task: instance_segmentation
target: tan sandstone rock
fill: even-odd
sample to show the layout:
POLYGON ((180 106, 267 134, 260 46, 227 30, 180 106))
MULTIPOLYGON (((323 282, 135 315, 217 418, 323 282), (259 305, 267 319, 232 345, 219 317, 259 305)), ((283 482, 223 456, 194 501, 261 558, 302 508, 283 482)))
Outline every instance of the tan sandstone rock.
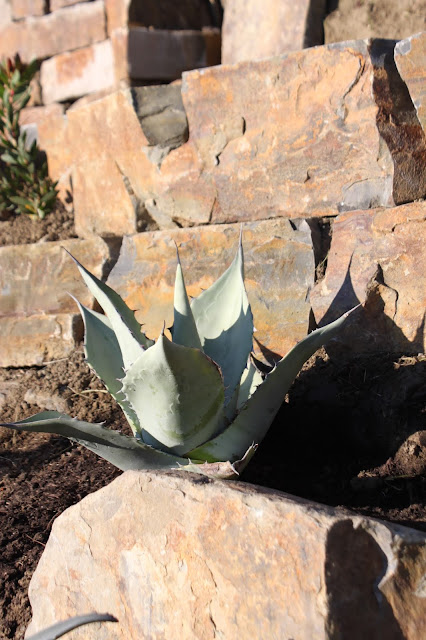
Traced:
POLYGON ((51 105, 41 106, 27 107, 22 110, 20 114, 20 125, 35 124, 38 126, 46 121, 48 121, 52 118, 63 117, 64 109, 63 105, 57 104, 49 104, 51 105))
POLYGON ((47 361, 68 356, 74 349, 83 336, 83 326, 75 301, 70 297, 70 293, 87 306, 93 306, 94 300, 78 273, 77 268, 64 250, 63 246, 98 277, 102 277, 112 254, 107 244, 99 238, 89 240, 70 240, 28 245, 0 247, 0 333, 2 337, 0 344, 0 366, 22 366, 39 365, 47 361))
MULTIPOLYGON (((426 564, 425 536, 421 532, 359 516, 239 482, 213 481, 183 472, 155 473, 129 471, 99 491, 90 495, 58 517, 28 590, 34 615, 27 634, 33 633, 57 620, 91 610, 107 611, 119 618, 118 624, 100 626, 95 635, 110 640, 181 638, 188 640, 248 640, 253 638, 314 640, 375 638, 418 640, 426 633, 426 605, 424 587, 426 564)), ((74 637, 93 638, 93 629, 82 628, 74 637)))
POLYGON ((113 52, 111 41, 107 40, 86 47, 54 56, 43 62, 41 66, 41 84, 44 104, 77 98, 86 94, 110 88, 112 90, 115 83, 113 52))
MULTIPOLYGON (((175 241, 178 246, 189 295, 196 296, 215 281, 231 263, 237 249, 240 225, 211 225, 196 228, 144 233, 124 238, 120 256, 108 279, 108 284, 120 294, 131 308, 137 311, 136 316, 143 325, 148 336, 156 339, 165 324, 169 328, 173 322, 173 296, 176 267, 176 254, 175 241)), ((255 350, 260 355, 264 349, 283 355, 308 333, 310 309, 308 294, 314 282, 314 257, 310 227, 302 221, 296 230, 287 219, 249 223, 243 226, 245 265, 245 282, 254 317, 255 328, 255 350)), ((275 354, 264 353, 270 359, 275 354)))
MULTIPOLYGON (((341 211, 374 208, 422 199, 426 193, 426 144, 424 134, 406 86, 397 72, 394 60, 394 43, 386 41, 361 41, 308 49, 269 60, 213 67, 184 74, 181 105, 172 104, 190 138, 182 134, 178 144, 170 146, 165 141, 169 137, 166 120, 157 129, 167 129, 164 141, 149 141, 146 131, 147 117, 139 117, 135 91, 150 89, 143 97, 145 113, 158 105, 155 87, 148 87, 122 91, 68 112, 66 122, 58 121, 58 133, 54 134, 54 123, 39 129, 39 142, 47 154, 54 176, 61 176, 72 168, 78 234, 84 236, 95 232, 106 236, 133 233, 140 229, 139 222, 149 215, 160 228, 240 221, 278 217, 317 217, 335 215, 341 211), (119 205, 123 201, 121 218, 119 205)), ((172 84, 165 91, 177 90, 172 84)), ((161 120, 161 109, 154 115, 161 120)))
POLYGON ((68 113, 67 128, 65 133, 74 162, 72 177, 75 212, 75 224, 78 235, 87 236, 96 233, 103 235, 120 235, 137 232, 137 223, 138 203, 152 197, 152 186, 155 167, 144 152, 150 145, 144 134, 133 106, 131 90, 123 90, 98 101, 83 106, 68 113))
POLYGON ((12 19, 10 0, 0 0, 0 30, 11 23, 12 19))
POLYGON ((14 20, 18 20, 30 16, 41 16, 45 14, 46 4, 45 0, 11 0, 11 6, 12 16, 14 20))
POLYGON ((365 302, 365 309, 350 319, 342 332, 326 349, 348 353, 362 353, 378 351, 413 353, 425 351, 425 320, 426 298, 425 276, 426 270, 426 202, 418 202, 390 209, 380 209, 340 214, 334 223, 332 240, 325 277, 312 291, 310 298, 316 321, 320 324, 326 324, 357 304, 365 302))
POLYGON ((393 44, 381 41, 370 43, 359 41, 310 49, 269 60, 195 71, 184 75, 182 91, 190 129, 189 144, 193 144, 201 161, 201 172, 197 185, 189 183, 187 191, 192 194, 199 185, 210 184, 215 194, 215 206, 212 213, 212 222, 222 222, 279 216, 331 215, 343 210, 372 207, 413 200, 426 194, 426 174, 424 170, 426 154, 425 139, 406 89, 396 70, 393 58, 393 44))
POLYGON ((325 14, 326 4, 325 0, 300 0, 296 2, 292 0, 264 0, 260 3, 256 0, 226 0, 222 32, 222 64, 232 64, 245 60, 253 60, 270 57, 316 45, 323 44, 323 19, 325 14))
POLYGON ((67 313, 76 313, 76 306, 69 293, 75 296, 84 304, 89 306, 93 305, 93 298, 81 279, 73 262, 64 249, 69 251, 93 273, 101 278, 110 256, 110 251, 107 244, 99 238, 89 240, 75 239, 45 243, 26 245, 6 246, 0 248, 0 290, 2 294, 0 298, 0 317, 26 317, 39 314, 67 313))
POLYGON ((395 49, 395 59, 396 65, 401 76, 408 88, 420 122, 426 134, 426 75, 425 71, 426 67, 426 31, 397 42, 395 49))
POLYGON ((1 336, 0 349, 0 367, 7 367, 38 366, 50 361, 69 356, 74 350, 83 337, 83 327, 81 316, 77 313, 59 313, 57 314, 35 314, 28 317, 15 315, 11 316, 0 316, 0 332, 1 336))
POLYGON ((92 2, 87 2, 59 10, 41 17, 30 17, 24 21, 11 23, 2 29, 0 33, 0 57, 12 55, 18 51, 24 62, 30 62, 33 58, 42 59, 64 52, 87 46, 103 40, 106 36, 104 5, 102 0, 96 0, 92 2))

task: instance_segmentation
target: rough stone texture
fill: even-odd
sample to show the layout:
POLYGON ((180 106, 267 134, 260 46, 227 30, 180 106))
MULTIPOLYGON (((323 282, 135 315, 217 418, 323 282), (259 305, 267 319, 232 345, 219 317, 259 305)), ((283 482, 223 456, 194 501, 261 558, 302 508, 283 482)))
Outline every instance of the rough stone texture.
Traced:
POLYGON ((46 4, 45 0, 11 0, 11 5, 12 15, 13 19, 17 20, 31 16, 43 16, 46 12, 45 10, 46 4))
POLYGON ((0 345, 0 367, 16 367, 40 365, 49 361, 69 356, 83 337, 83 326, 80 314, 64 313, 50 314, 33 315, 28 317, 18 316, 0 317, 0 333, 2 337, 0 345))
POLYGON ((201 32, 184 30, 180 31, 152 30, 142 27, 130 27, 128 34, 128 54, 127 58, 129 75, 132 79, 145 80, 173 80, 181 77, 182 73, 191 69, 209 66, 220 63, 220 32, 216 30, 210 30, 201 32))
POLYGON ((426 16, 424 0, 356 0, 339 0, 337 9, 330 14, 324 22, 325 42, 328 43, 354 39, 361 39, 373 37, 396 39, 402 39, 420 31, 426 27, 426 16))
MULTIPOLYGON (((195 640, 257 638, 310 640, 375 638, 418 640, 426 633, 426 607, 424 579, 426 564, 425 536, 417 531, 361 517, 242 483, 211 481, 181 472, 155 473, 129 471, 64 512, 54 523, 48 543, 29 587, 33 616, 28 635, 55 621, 89 610, 107 611, 118 617, 118 624, 100 626, 95 635, 112 640, 180 638, 195 640)), ((79 630, 79 638, 93 637, 94 630, 79 630)))
POLYGON ((59 104, 51 104, 46 106, 41 106, 27 107, 22 110, 20 114, 20 125, 33 124, 39 125, 52 118, 62 117, 64 112, 64 107, 59 104))
POLYGON ((166 155, 169 151, 183 145, 188 139, 188 124, 181 94, 181 82, 171 85, 140 87, 136 87, 131 90, 131 94, 135 111, 141 126, 150 146, 153 147, 153 155, 166 155))
POLYGON ((426 133, 426 75, 425 71, 426 67, 426 31, 397 42, 395 49, 395 63, 402 78, 407 85, 411 98, 416 109, 419 120, 426 133))
MULTIPOLYGON (((48 161, 49 174, 53 180, 57 180, 68 174, 76 160, 75 151, 69 143, 68 136, 68 120, 66 116, 60 113, 54 114, 53 112, 49 118, 44 118, 37 122, 38 135, 39 145, 46 153, 48 161)), ((53 106, 49 104, 49 109, 53 106)))
POLYGON ((321 324, 326 324, 357 304, 365 302, 365 309, 355 313, 353 319, 349 319, 344 330, 327 348, 332 353, 356 353, 380 351, 411 353, 416 353, 425 351, 426 267, 426 202, 418 202, 391 209, 380 209, 341 214, 334 223, 332 240, 325 278, 314 288, 310 298, 316 321, 321 324))
POLYGON ((87 2, 59 10, 42 17, 30 17, 24 21, 12 23, 3 28, 0 34, 0 58, 18 52, 24 62, 29 62, 34 58, 43 59, 68 51, 87 46, 105 39, 106 35, 104 4, 102 0, 96 0, 92 2, 87 2))
MULTIPOLYGON (((387 41, 359 42, 310 49, 269 60, 195 71, 184 75, 182 92, 190 129, 189 145, 194 145, 202 168, 198 181, 182 187, 191 193, 206 184, 211 188, 215 199, 212 220, 219 222, 285 215, 331 215, 343 210, 389 205, 422 197, 426 194, 425 160, 426 154, 425 138, 406 88, 397 74, 393 59, 393 43, 387 41)), ((169 188, 169 196, 173 198, 173 189, 169 188)))
MULTIPOLYGON (((78 234, 119 235, 136 232, 147 217, 163 228, 281 217, 312 217, 334 215, 342 211, 390 206, 423 198, 426 194, 426 140, 408 91, 397 71, 394 60, 394 41, 375 41, 319 47, 260 62, 248 62, 184 73, 182 95, 190 134, 187 142, 171 150, 151 144, 136 114, 134 95, 128 89, 68 113, 67 123, 59 122, 56 136, 53 122, 43 130, 39 128, 40 144, 46 151, 56 176, 73 169, 78 234)), ((156 102, 154 89, 145 100, 156 102)))
POLYGON ((113 50, 114 66, 114 72, 118 88, 127 88, 131 84, 130 82, 128 64, 128 30, 127 26, 122 28, 118 28, 111 32, 110 37, 113 50))
MULTIPOLYGON (((130 90, 122 90, 98 101, 69 112, 65 136, 75 163, 72 176, 75 211, 75 224, 78 235, 85 236, 95 233, 107 236, 133 233, 137 230, 138 204, 152 197, 152 186, 156 169, 145 153, 149 147, 149 142, 144 134, 133 106, 132 94, 130 90)), ((44 144, 45 148, 49 157, 49 147, 44 144)))
POLYGON ((57 55, 43 62, 41 66, 41 81, 43 100, 45 104, 62 101, 83 96, 83 95, 113 87, 115 83, 113 52, 111 41, 106 39, 105 41, 74 51, 57 55))
POLYGON ((271 57, 312 46, 323 44, 323 20, 326 8, 326 0, 264 0, 260 3, 256 0, 227 0, 224 12, 222 35, 222 64, 233 64, 245 60, 253 60, 271 57))
POLYGON ((9 0, 0 0, 0 29, 1 29, 12 22, 11 7, 9 0))
MULTIPOLYGON (((124 238, 119 260, 111 271, 108 282, 136 312, 136 316, 150 337, 157 338, 166 322, 166 328, 173 324, 173 295, 176 266, 176 254, 175 241, 178 246, 189 295, 196 296, 215 281, 231 263, 237 249, 240 225, 213 226, 144 233, 124 238)), ((308 294, 314 282, 314 258, 310 228, 306 222, 301 222, 297 230, 286 219, 247 223, 243 228, 243 236, 245 260, 245 282, 254 317, 255 328, 255 351, 261 356, 259 343, 268 349, 283 355, 308 332, 310 311, 308 294)))
POLYGON ((74 263, 64 250, 63 246, 98 277, 102 276, 111 254, 107 244, 99 238, 88 240, 69 240, 38 244, 0 247, 0 318, 23 317, 35 315, 61 313, 76 313, 76 304, 68 294, 72 294, 84 304, 91 306, 94 300, 79 275, 74 263))
POLYGON ((188 127, 180 93, 180 84, 158 87, 139 87, 118 92, 98 101, 69 111, 67 121, 61 123, 62 143, 51 128, 40 129, 40 142, 54 168, 55 175, 61 175, 75 162, 72 179, 75 209, 75 221, 77 233, 82 236, 98 233, 105 236, 135 233, 147 215, 145 203, 151 201, 157 193, 158 165, 167 153, 187 139, 188 127), (60 155, 64 146, 71 157, 60 155))
POLYGON ((105 0, 105 6, 107 21, 108 34, 111 36, 112 32, 117 29, 123 29, 128 26, 129 18, 129 10, 132 0, 105 0))

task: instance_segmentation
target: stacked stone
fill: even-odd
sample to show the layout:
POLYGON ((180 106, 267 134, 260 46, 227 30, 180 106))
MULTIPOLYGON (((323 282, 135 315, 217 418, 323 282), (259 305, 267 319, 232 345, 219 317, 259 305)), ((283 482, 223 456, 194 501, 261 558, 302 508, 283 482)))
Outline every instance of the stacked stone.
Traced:
MULTIPOLYGON (((28 62, 34 58, 40 61, 41 103, 48 104, 73 100, 87 94, 98 94, 131 82, 170 81, 180 77, 183 71, 218 63, 220 59, 220 34, 208 12, 199 11, 200 0, 186 0, 182 11, 185 16, 175 29, 173 18, 166 28, 156 28, 157 16, 154 8, 149 5, 146 10, 135 14, 136 23, 128 24, 132 17, 132 6, 139 3, 128 0, 52 0, 49 4, 43 0, 0 0, 0 59, 19 53, 23 61, 28 62)), ((168 6, 175 3, 165 0, 163 10, 169 16, 168 6)))
MULTIPOLYGON (((180 245, 192 296, 208 285, 230 259, 242 221, 247 255, 247 284, 254 310, 258 342, 273 352, 283 354, 307 332, 311 310, 318 324, 330 321, 358 303, 366 303, 362 319, 355 317, 342 337, 346 352, 369 353, 382 350, 415 354, 424 350, 425 250, 426 143, 425 138, 425 33, 398 42, 375 40, 327 45, 268 59, 187 72, 179 84, 122 89, 96 101, 74 106, 65 116, 52 114, 39 125, 40 142, 47 154, 53 179, 72 178, 76 230, 83 244, 99 236, 107 242, 127 235, 109 280, 145 324, 148 334, 155 336, 170 316, 176 241, 180 245), (328 260, 324 278, 319 279, 314 269, 328 260), (273 282, 273 305, 262 293, 273 282), (333 234, 330 248, 327 232, 333 234)), ((28 303, 24 312, 17 306, 19 279, 3 282, 2 314, 8 340, 1 353, 1 365, 40 363, 44 355, 45 333, 27 339, 22 353, 22 330, 27 336, 30 317, 40 315, 43 306, 28 303)), ((13 259, 25 270, 29 253, 25 247, 0 249, 3 274, 11 273, 13 259)), ((55 268, 47 285, 53 291, 70 290, 70 282, 55 268)), ((62 346, 65 356, 81 336, 73 323, 62 346)), ((61 301, 45 313, 69 313, 61 301)), ((60 254, 61 248, 52 242, 48 251, 60 254)), ((102 260, 110 262, 110 251, 106 249, 102 260)), ((28 267, 35 278, 41 269, 28 267)))
MULTIPOLYGON (((182 83, 121 89, 94 102, 79 103, 64 115, 53 111, 39 123, 39 135, 53 178, 72 181, 78 239, 29 247, 0 248, 0 365, 27 365, 69 355, 80 339, 82 327, 67 291, 89 306, 94 303, 62 249, 63 244, 98 277, 104 277, 136 313, 149 337, 156 338, 165 320, 170 327, 177 243, 191 296, 210 285, 231 261, 243 222, 246 284, 256 323, 256 355, 267 358, 285 354, 315 323, 327 323, 358 303, 365 303, 339 340, 326 348, 344 355, 384 352, 414 354, 425 350, 426 197, 426 32, 400 40, 360 40, 305 49, 261 60, 229 60, 229 65, 184 73, 182 83)), ((120 619, 116 638, 181 638, 297 637, 310 639, 376 637, 415 639, 425 636, 425 547, 423 534, 268 492, 180 476, 129 472, 106 488, 82 501, 58 519, 29 591, 34 613, 31 632, 82 610, 109 610, 120 619)), ((105 1, 110 47, 130 49, 129 40, 151 34, 146 29, 131 35, 126 4, 105 1)), ((310 2, 284 3, 302 19, 297 50, 306 44, 310 2)), ((225 10, 230 11, 237 1, 227 0, 225 10)), ((236 42, 228 55, 239 55, 236 42)), ((253 47, 252 58, 265 56, 253 47)), ((125 78, 115 67, 115 78, 125 78)))

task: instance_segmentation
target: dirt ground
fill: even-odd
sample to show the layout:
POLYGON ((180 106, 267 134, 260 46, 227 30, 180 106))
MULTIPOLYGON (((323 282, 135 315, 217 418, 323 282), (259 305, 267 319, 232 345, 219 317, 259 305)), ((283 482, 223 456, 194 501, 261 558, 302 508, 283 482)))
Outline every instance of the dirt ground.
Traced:
POLYGON ((332 11, 325 21, 324 27, 326 44, 334 42, 349 40, 364 39, 372 37, 398 40, 408 37, 425 29, 426 21, 425 0, 328 0, 328 8, 332 11))
POLYGON ((22 214, 19 215, 11 214, 6 217, 5 213, 0 212, 0 246, 5 246, 13 244, 26 244, 59 240, 77 237, 75 233, 73 212, 66 210, 65 206, 59 201, 53 212, 45 216, 44 220, 36 219, 31 219, 28 215, 22 214))
MULTIPOLYGON (((267 436, 241 479, 299 496, 426 531, 425 479, 426 475, 426 356, 382 355, 356 358, 346 364, 331 358, 322 350, 311 358, 297 378, 267 436)), ((17 640, 22 638, 31 615, 27 593, 29 582, 48 538, 53 520, 68 507, 113 480, 120 472, 107 462, 63 438, 41 434, 18 433, 8 429, 0 430, 0 640, 17 640)), ((89 422, 105 422, 110 427, 131 433, 121 411, 86 365, 81 347, 69 358, 36 367, 0 369, 0 420, 4 422, 18 420, 46 409, 55 409, 89 422)), ((51 240, 74 236, 72 216, 62 211, 41 224, 22 218, 0 223, 0 244, 9 244, 11 236, 20 243, 51 240)))
MULTIPOLYGON (((317 501, 388 520, 426 531, 425 481, 426 457, 425 393, 426 357, 382 357, 355 360, 348 365, 340 365, 320 350, 309 362, 296 380, 271 429, 241 480, 273 488, 317 501)), ((0 429, 0 577, 2 588, 0 599, 0 639, 9 640, 21 638, 31 615, 27 594, 28 584, 48 538, 53 520, 66 508, 108 483, 121 472, 88 451, 60 437, 27 433, 19 434, 7 429, 0 429)), ((129 431, 121 411, 107 394, 101 392, 102 387, 85 363, 81 348, 71 358, 38 367, 0 370, 1 421, 20 419, 45 409, 56 409, 88 421, 105 421, 109 427, 129 431)))

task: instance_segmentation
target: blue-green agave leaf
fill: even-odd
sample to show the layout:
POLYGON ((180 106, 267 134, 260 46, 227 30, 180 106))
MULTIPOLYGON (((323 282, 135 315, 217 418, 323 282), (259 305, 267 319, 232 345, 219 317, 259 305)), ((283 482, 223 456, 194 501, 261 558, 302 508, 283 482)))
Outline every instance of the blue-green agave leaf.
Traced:
POLYGON ((259 385, 263 383, 263 377, 251 360, 244 371, 238 389, 238 396, 236 406, 237 411, 241 409, 242 407, 254 393, 259 385))
POLYGON ((280 407, 289 388, 303 365, 315 352, 319 348, 338 333, 346 319, 353 309, 329 325, 315 330, 298 343, 285 357, 281 359, 249 398, 233 422, 219 435, 210 441, 188 453, 189 457, 206 460, 210 462, 221 460, 239 460, 253 443, 258 445, 263 439, 280 407))
POLYGON ((144 352, 128 371, 123 381, 123 392, 137 414, 142 430, 143 441, 153 446, 159 447, 176 455, 183 455, 187 451, 211 438, 222 423, 224 392, 222 377, 216 364, 199 350, 175 344, 162 334, 155 345, 144 352))
POLYGON ((104 311, 107 316, 116 335, 122 354, 124 365, 126 369, 138 358, 141 352, 151 346, 154 343, 142 333, 141 328, 133 313, 116 292, 92 274, 84 267, 68 252, 70 256, 76 264, 85 283, 104 311))
POLYGON ((90 613, 88 614, 73 617, 55 624, 31 636, 26 640, 56 640, 72 630, 81 626, 84 625, 95 622, 118 622, 117 618, 109 614, 90 613))
POLYGON ((121 380, 124 376, 124 362, 119 344, 110 322, 106 316, 88 308, 75 300, 83 318, 85 329, 84 349, 87 363, 95 372, 110 393, 121 406, 132 429, 135 434, 140 432, 140 426, 135 412, 121 391, 122 385, 121 380))
POLYGON ((177 250, 177 258, 178 262, 176 272, 174 295, 174 322, 171 332, 174 343, 193 348, 202 349, 201 343, 191 308, 185 285, 183 274, 178 252, 177 250))
POLYGON ((51 433, 65 437, 85 447, 123 471, 130 470, 170 470, 189 471, 217 478, 226 479, 237 478, 249 460, 253 452, 251 447, 243 459, 232 463, 228 461, 216 463, 211 465, 202 461, 180 457, 155 449, 136 438, 126 436, 117 431, 108 429, 99 424, 92 424, 74 419, 54 411, 47 411, 14 423, 0 423, 1 426, 20 431, 51 433))
POLYGON ((252 347, 253 319, 244 284, 244 261, 242 243, 240 238, 239 248, 231 265, 215 283, 196 298, 192 300, 191 307, 204 352, 218 364, 222 372, 225 388, 225 405, 231 400, 245 368, 252 347))
POLYGON ((77 420, 54 411, 47 411, 14 423, 0 423, 0 426, 8 427, 20 431, 51 433, 65 437, 84 446, 123 471, 131 469, 160 469, 173 468, 178 469, 187 465, 188 460, 155 449, 143 443, 139 439, 127 436, 115 430, 108 429, 97 423, 93 424, 77 420))

